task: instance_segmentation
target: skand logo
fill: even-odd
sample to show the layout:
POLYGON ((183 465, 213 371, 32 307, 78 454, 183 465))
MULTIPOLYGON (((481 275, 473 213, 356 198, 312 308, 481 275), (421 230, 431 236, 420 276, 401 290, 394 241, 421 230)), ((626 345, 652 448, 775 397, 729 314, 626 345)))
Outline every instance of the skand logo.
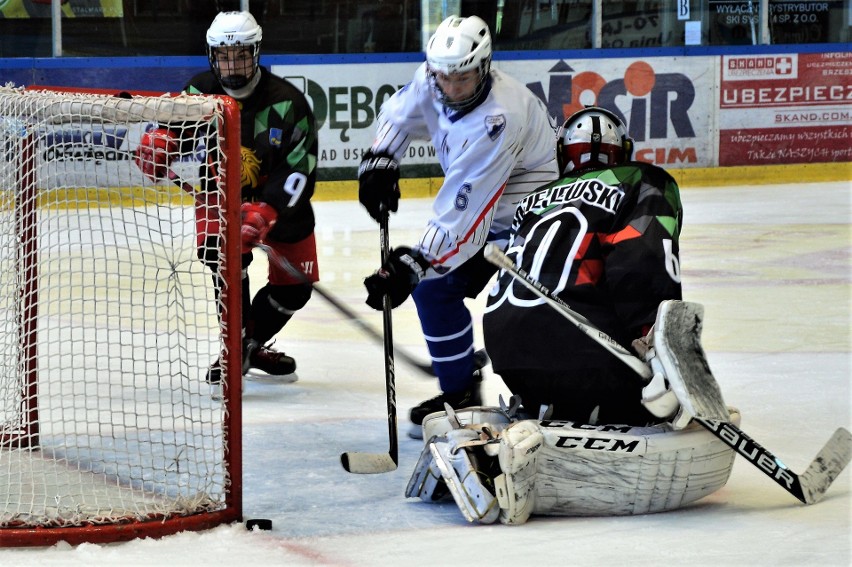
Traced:
POLYGON ((729 56, 723 58, 723 81, 777 79, 798 79, 798 54, 786 54, 784 55, 729 56))

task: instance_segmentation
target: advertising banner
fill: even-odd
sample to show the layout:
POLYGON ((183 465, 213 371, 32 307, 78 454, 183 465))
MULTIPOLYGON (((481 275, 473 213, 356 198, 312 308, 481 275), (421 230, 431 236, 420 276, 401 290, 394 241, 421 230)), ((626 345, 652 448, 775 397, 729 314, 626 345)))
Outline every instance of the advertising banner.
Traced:
POLYGON ((715 160, 715 139, 712 134, 713 96, 714 70, 718 57, 692 57, 687 61, 679 57, 663 58, 644 58, 520 61, 499 62, 499 67, 525 84, 546 103, 551 115, 560 123, 574 112, 587 105, 599 105, 612 111, 623 119, 635 144, 634 159, 668 167, 682 168, 711 166, 715 160))
POLYGON ((719 117, 719 166, 728 166, 851 161, 852 155, 852 52, 767 55, 735 55, 722 57, 719 117))
MULTIPOLYGON (((61 0, 60 4, 61 12, 64 17, 123 17, 123 0, 61 0)), ((7 18, 50 18, 52 10, 51 0, 0 0, 0 17, 7 18)))
MULTIPOLYGON (((555 125, 584 105, 596 104, 614 111, 624 119, 636 144, 635 159, 672 167, 710 167, 715 163, 715 138, 712 134, 716 57, 690 57, 687 65, 681 57, 668 58, 573 60, 552 59, 497 61, 493 65, 525 84, 547 105, 555 125)), ((285 77, 306 93, 320 125, 320 168, 355 168, 360 162, 362 153, 372 142, 375 131, 375 118, 383 102, 411 79, 419 63, 365 63, 361 64, 332 64, 317 66, 275 65, 271 69, 274 74, 285 77)), ((428 141, 416 141, 408 148, 402 166, 437 164, 435 150, 428 141)))

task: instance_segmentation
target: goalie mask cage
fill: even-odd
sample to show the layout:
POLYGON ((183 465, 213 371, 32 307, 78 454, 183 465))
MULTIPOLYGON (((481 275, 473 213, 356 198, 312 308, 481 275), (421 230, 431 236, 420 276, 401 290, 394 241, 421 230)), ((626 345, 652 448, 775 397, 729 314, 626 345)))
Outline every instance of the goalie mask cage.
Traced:
POLYGON ((45 87, 24 89, 0 85, 0 411, 0 547, 112 542, 202 529, 241 520, 241 325, 240 321, 239 174, 229 176, 230 165, 240 166, 239 112, 234 99, 223 97, 94 91, 45 87), (154 127, 168 127, 180 141, 166 179, 153 181, 143 175, 133 156, 143 132, 154 127), (225 400, 214 399, 205 378, 209 365, 221 355, 225 400), (214 289, 213 271, 217 270, 224 284, 214 289), (217 253, 200 248, 199 242, 216 246, 217 253))

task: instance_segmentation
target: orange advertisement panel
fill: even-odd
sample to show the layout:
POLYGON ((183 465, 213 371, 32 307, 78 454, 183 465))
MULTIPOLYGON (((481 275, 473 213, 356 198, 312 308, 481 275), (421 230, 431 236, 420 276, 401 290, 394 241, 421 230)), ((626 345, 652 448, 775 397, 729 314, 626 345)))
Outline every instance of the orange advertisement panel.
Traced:
MULTIPOLYGON (((65 17, 123 17, 123 0, 61 0, 60 5, 61 14, 65 17)), ((52 10, 51 0, 0 0, 0 17, 7 18, 50 18, 52 10)))
POLYGON ((831 52, 826 53, 743 55, 723 56, 721 68, 719 124, 719 166, 761 165, 852 161, 852 52, 831 52))

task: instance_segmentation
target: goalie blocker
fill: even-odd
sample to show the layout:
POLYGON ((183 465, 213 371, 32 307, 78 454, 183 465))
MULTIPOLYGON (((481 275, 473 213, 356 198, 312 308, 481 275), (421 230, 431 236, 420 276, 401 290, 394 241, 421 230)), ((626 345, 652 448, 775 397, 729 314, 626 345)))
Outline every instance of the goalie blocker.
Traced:
MULTIPOLYGON (((503 408, 475 407, 432 414, 423 421, 424 438, 429 439, 407 487, 406 496, 433 502, 453 498, 468 522, 522 524, 532 515, 575 516, 630 515, 667 511, 680 508, 715 492, 726 484, 736 455, 731 448, 696 423, 675 432, 669 423, 644 428, 619 425, 590 425, 564 421, 518 420, 503 408)), ((730 408, 730 423, 740 424, 740 413, 730 408)))

